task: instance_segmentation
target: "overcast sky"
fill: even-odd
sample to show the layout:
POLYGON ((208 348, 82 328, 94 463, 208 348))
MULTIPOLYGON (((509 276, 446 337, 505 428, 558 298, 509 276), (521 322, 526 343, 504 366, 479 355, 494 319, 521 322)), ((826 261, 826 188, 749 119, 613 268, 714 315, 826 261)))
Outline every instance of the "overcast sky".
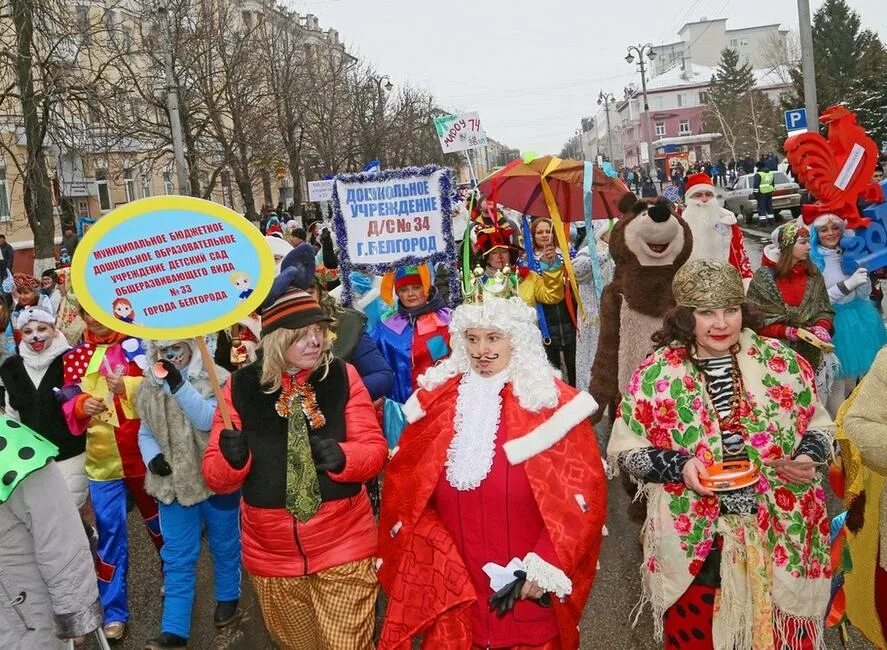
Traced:
MULTIPOLYGON (((703 18, 728 18, 727 29, 779 22, 785 28, 797 32, 797 3, 791 0, 491 0, 281 0, 293 10, 317 15, 323 28, 334 27, 353 52, 373 63, 381 73, 390 75, 394 84, 412 83, 432 92, 442 107, 451 110, 478 110, 488 135, 512 147, 541 154, 557 152, 579 125, 579 118, 595 113, 599 89, 621 96, 621 89, 631 81, 639 82, 639 73, 623 60, 628 44, 674 42, 681 25, 703 18)), ((887 38, 887 0, 848 0, 848 4, 861 15, 864 26, 887 38)), ((813 12, 824 0, 810 0, 813 12)))

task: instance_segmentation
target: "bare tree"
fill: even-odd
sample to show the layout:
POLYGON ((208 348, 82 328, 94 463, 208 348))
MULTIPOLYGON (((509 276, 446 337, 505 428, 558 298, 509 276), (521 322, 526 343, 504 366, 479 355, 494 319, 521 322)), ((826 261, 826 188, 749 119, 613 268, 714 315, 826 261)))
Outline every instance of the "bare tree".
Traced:
POLYGON ((114 102, 114 88, 107 80, 107 73, 115 65, 116 57, 104 47, 115 35, 112 28, 117 5, 111 2, 102 9, 76 9, 64 0, 9 0, 0 14, 0 113, 11 116, 15 137, 10 140, 0 139, 0 148, 22 178, 25 215, 34 240, 35 268, 37 272, 54 265, 54 238, 56 229, 53 190, 50 172, 50 152, 57 155, 65 152, 87 150, 112 144, 107 134, 98 127, 120 109, 114 102))

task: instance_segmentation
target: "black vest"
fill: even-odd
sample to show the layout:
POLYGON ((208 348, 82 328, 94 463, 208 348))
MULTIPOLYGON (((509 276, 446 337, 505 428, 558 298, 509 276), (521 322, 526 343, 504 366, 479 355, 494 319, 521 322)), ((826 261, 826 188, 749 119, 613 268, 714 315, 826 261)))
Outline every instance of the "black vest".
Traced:
MULTIPOLYGON (((268 508, 281 508, 285 506, 286 487, 287 419, 279 416, 274 408, 281 391, 270 394, 264 393, 261 384, 261 359, 239 370, 232 375, 232 401, 242 421, 241 428, 246 438, 252 458, 252 468, 243 485, 243 498, 250 506, 268 508)), ((321 380, 323 367, 312 373, 308 381, 314 388, 320 410, 325 415, 326 424, 319 429, 309 429, 310 435, 329 438, 341 443, 346 439, 345 409, 350 389, 345 363, 338 359, 332 359, 327 377, 321 380)), ((330 480, 326 472, 318 472, 322 501, 331 501, 356 496, 361 488, 361 483, 341 483, 330 480)))
POLYGON ((56 460, 65 460, 85 452, 86 435, 75 436, 70 433, 61 407, 52 389, 63 386, 63 355, 60 354, 51 362, 38 387, 34 387, 20 356, 14 356, 7 359, 0 368, 0 374, 7 391, 7 400, 10 406, 18 411, 21 422, 53 443, 60 449, 56 460))

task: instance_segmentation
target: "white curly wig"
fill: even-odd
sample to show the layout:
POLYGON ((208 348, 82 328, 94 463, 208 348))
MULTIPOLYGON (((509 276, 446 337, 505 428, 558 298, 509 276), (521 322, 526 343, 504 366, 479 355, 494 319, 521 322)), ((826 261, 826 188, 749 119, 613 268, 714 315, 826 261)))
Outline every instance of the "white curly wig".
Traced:
POLYGON ((432 390, 454 377, 468 372, 471 366, 466 344, 466 331, 471 328, 490 329, 498 330, 510 339, 512 356, 507 372, 514 393, 523 408, 534 412, 546 408, 554 408, 558 403, 558 389, 554 379, 560 375, 548 362, 537 323, 536 312, 517 297, 507 298, 486 297, 483 304, 463 304, 454 310, 449 327, 452 353, 449 357, 426 371, 417 381, 419 386, 427 390, 432 390))

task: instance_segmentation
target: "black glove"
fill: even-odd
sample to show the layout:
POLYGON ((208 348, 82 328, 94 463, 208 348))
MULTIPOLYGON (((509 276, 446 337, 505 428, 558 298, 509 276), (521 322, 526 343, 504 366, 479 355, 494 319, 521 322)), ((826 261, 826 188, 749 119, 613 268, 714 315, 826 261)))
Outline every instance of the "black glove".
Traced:
MULTIPOLYGON (((514 572, 516 579, 488 598, 490 611, 496 610, 497 616, 502 617, 513 608, 514 604, 520 597, 521 591, 526 581, 526 572, 522 570, 518 570, 514 572)), ((534 601, 538 606, 546 608, 551 607, 551 598, 548 593, 544 593, 542 597, 534 601)))
POLYGON ((149 471, 154 474, 161 477, 170 475, 172 472, 172 468, 166 460, 164 454, 159 453, 149 461, 148 466, 149 471))
POLYGON ((310 438, 310 443, 313 457, 317 471, 326 471, 336 473, 340 472, 344 469, 346 461, 345 456, 338 442, 330 439, 315 436, 310 438))
POLYGON ((519 599, 521 590, 526 580, 526 574, 521 571, 516 571, 514 576, 518 576, 515 580, 504 587, 488 598, 489 607, 491 611, 495 610, 498 617, 504 617, 508 611, 512 609, 516 601, 519 599), (523 573, 523 578, 518 575, 523 573))
POLYGON ((180 388, 183 383, 183 379, 180 371, 168 360, 165 359, 160 361, 167 373, 164 379, 168 385, 172 393, 174 393, 180 388))
POLYGON ((220 432, 219 447, 222 455, 233 469, 241 469, 245 466, 249 456, 248 446, 244 437, 241 431, 232 429, 224 429, 220 432))

